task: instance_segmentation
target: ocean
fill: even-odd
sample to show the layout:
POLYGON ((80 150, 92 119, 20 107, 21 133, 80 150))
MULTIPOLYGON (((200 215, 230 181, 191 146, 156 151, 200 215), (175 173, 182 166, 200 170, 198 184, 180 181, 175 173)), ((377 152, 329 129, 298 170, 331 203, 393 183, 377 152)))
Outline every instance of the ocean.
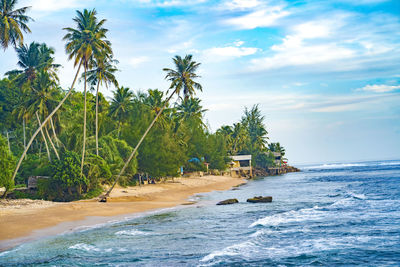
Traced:
POLYGON ((301 167, 302 172, 270 177, 258 178, 232 190, 214 192, 193 196, 194 205, 178 207, 126 218, 121 220, 44 238, 24 244, 0 253, 0 266, 357 266, 400 266, 400 161, 377 161, 371 162, 324 164, 301 167), (273 203, 247 203, 245 199, 260 195, 273 197, 273 203), (236 198, 241 202, 233 205, 215 206, 217 202, 229 198, 236 198))

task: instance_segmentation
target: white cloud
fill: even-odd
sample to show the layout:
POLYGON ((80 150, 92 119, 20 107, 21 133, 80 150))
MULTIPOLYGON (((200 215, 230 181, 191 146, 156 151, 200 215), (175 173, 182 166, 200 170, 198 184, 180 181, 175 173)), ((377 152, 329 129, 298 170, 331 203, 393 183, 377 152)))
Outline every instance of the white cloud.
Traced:
POLYGON ((188 1, 184 0, 135 0, 135 2, 140 2, 138 3, 145 4, 151 6, 163 7, 182 6, 194 5, 203 3, 207 1, 208 0, 192 0, 188 1))
POLYGON ((283 6, 274 6, 270 7, 264 7, 259 10, 252 11, 251 13, 241 16, 228 19, 224 21, 225 24, 232 25, 240 29, 254 29, 260 27, 267 27, 275 25, 279 19, 289 15, 290 13, 284 10, 283 6))
MULTIPOLYGON (((64 9, 70 9, 78 7, 83 6, 83 5, 82 1, 76 0, 24 0, 26 1, 21 1, 21 5, 23 6, 27 5, 32 7, 32 11, 43 12, 47 12, 58 11, 64 9)), ((92 1, 87 1, 90 2, 92 1)))
POLYGON ((149 58, 146 56, 140 56, 138 57, 131 57, 128 62, 129 65, 135 68, 139 66, 139 65, 148 61, 149 61, 149 58))
POLYGON ((369 92, 382 93, 389 92, 400 89, 400 85, 398 85, 394 86, 381 84, 382 85, 375 84, 373 85, 367 85, 357 90, 360 91, 365 91, 369 92))
POLYGON ((258 48, 250 47, 237 47, 229 46, 227 47, 216 47, 205 50, 204 53, 208 56, 212 58, 216 56, 219 57, 239 57, 246 56, 254 54, 259 50, 258 48))
POLYGON ((245 9, 254 8, 260 6, 262 3, 260 1, 256 0, 229 0, 231 1, 227 1, 222 4, 222 9, 227 9, 231 10, 240 9, 245 9))

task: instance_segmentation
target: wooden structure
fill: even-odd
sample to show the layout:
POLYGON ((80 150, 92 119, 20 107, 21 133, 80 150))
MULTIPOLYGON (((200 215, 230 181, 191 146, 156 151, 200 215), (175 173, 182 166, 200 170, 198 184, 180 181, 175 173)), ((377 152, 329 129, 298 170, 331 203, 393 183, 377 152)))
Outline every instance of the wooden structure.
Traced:
POLYGON ((275 162, 275 166, 279 166, 279 168, 282 164, 282 156, 280 152, 272 152, 274 157, 275 157, 274 164, 275 162))
POLYGON ((28 189, 37 189, 37 183, 39 179, 47 179, 50 177, 44 176, 30 176, 28 179, 28 189))
POLYGON ((252 156, 250 155, 237 155, 235 156, 231 156, 232 161, 230 165, 231 165, 230 172, 231 170, 231 175, 232 177, 234 173, 235 174, 240 177, 241 175, 241 173, 248 173, 250 177, 253 177, 252 164, 251 165, 252 156))

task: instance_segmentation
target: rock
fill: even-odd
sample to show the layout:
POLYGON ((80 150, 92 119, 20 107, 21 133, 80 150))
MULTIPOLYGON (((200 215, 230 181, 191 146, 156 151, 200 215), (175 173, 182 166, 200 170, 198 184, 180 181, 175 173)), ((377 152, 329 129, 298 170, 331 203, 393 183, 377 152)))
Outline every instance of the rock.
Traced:
POLYGON ((240 202, 236 199, 226 199, 228 200, 221 201, 216 204, 217 205, 225 205, 234 204, 240 202))
POLYGON ((107 202, 107 197, 105 196, 101 196, 99 200, 99 202, 107 202))
POLYGON ((251 198, 247 199, 247 202, 254 203, 267 203, 272 202, 272 196, 265 196, 267 197, 260 196, 256 197, 258 196, 251 198))

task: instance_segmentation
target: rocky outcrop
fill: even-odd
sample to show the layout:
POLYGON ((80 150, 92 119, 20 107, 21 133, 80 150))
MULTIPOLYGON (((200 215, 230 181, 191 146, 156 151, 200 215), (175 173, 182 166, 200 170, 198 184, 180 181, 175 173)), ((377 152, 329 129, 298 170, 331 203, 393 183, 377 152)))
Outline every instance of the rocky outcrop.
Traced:
POLYGON ((217 203, 216 205, 228 205, 238 203, 240 202, 236 199, 226 199, 228 200, 224 200, 217 203))
POLYGON ((254 203, 267 203, 272 202, 272 196, 267 196, 265 197, 261 196, 257 196, 252 198, 247 199, 247 202, 254 203))
POLYGON ((266 168, 254 168, 253 173, 255 177, 261 177, 268 176, 279 175, 292 172, 299 172, 301 171, 297 168, 292 166, 286 166, 284 167, 266 168))

